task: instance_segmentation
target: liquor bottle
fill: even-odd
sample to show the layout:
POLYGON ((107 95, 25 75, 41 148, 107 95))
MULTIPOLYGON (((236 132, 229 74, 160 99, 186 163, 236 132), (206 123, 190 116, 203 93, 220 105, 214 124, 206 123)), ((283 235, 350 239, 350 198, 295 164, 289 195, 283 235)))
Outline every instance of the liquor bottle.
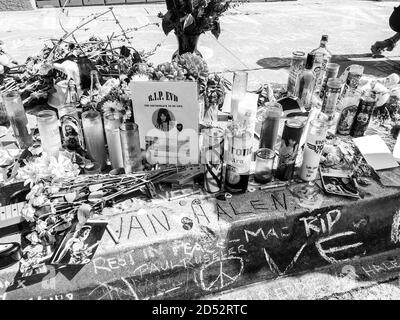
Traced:
POLYGON ((306 62, 305 67, 299 78, 298 83, 296 90, 296 95, 300 101, 301 105, 308 111, 310 110, 311 106, 311 101, 314 89, 315 81, 315 75, 312 70, 315 57, 315 54, 308 54, 306 62))
POLYGON ((315 92, 317 93, 319 92, 322 85, 325 74, 327 67, 327 65, 330 61, 332 56, 331 52, 327 49, 328 37, 328 35, 322 35, 319 47, 310 52, 314 54, 318 53, 322 53, 322 61, 321 68, 320 72, 316 75, 315 92))
POLYGON ((253 142, 253 133, 247 128, 242 126, 237 122, 233 122, 227 129, 226 139, 227 143, 227 150, 225 159, 227 166, 226 165, 225 184, 225 189, 231 193, 243 193, 247 190, 250 172, 253 142))

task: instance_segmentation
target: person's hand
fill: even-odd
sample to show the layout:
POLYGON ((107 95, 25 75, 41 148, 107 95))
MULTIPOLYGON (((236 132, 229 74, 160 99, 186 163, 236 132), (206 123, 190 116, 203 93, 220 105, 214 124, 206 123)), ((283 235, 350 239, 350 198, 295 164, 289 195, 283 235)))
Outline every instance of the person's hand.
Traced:
POLYGON ((371 52, 374 54, 378 54, 382 53, 383 50, 391 51, 393 50, 395 46, 393 42, 389 39, 387 39, 383 41, 379 41, 375 42, 375 44, 371 46, 371 52))

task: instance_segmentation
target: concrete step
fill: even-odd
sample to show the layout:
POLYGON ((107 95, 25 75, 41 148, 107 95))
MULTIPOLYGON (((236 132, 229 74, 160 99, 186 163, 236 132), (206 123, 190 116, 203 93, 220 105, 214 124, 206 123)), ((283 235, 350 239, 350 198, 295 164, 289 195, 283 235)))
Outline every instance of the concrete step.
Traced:
POLYGON ((399 279, 400 265, 400 250, 397 249, 383 253, 341 263, 293 275, 260 282, 251 285, 233 289, 203 297, 202 300, 265 300, 263 299, 294 300, 303 299, 308 300, 325 299, 323 300, 350 299, 400 299, 400 283, 399 279))

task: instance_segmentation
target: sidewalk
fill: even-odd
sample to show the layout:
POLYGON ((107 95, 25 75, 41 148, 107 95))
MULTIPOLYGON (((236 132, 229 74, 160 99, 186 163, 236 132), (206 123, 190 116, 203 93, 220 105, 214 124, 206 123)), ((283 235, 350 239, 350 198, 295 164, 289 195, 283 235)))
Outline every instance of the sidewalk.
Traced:
MULTIPOLYGON (((330 35, 329 47, 334 55, 369 55, 371 45, 377 40, 385 39, 393 34, 388 25, 388 19, 394 7, 399 3, 395 1, 386 2, 346 0, 300 0, 293 1, 262 3, 247 3, 232 11, 221 19, 222 33, 218 41, 209 33, 202 35, 199 44, 199 49, 208 63, 211 70, 220 72, 242 69, 257 70, 250 75, 250 86, 255 86, 270 81, 285 83, 287 78, 287 72, 279 59, 290 57, 293 50, 298 49, 309 51, 318 46, 321 35, 326 34, 330 35), (270 70, 276 63, 278 68, 270 70)), ((5 43, 5 48, 21 63, 30 55, 38 51, 46 40, 52 38, 57 39, 63 34, 59 22, 60 9, 39 9, 28 12, 0 12, 2 27, 0 37, 5 43)), ((178 46, 173 32, 166 37, 161 28, 154 25, 135 32, 134 45, 140 50, 151 50, 158 44, 162 45, 151 58, 151 62, 158 63, 168 61, 178 46)), ((157 13, 166 11, 165 4, 156 4, 115 6, 115 11, 122 25, 126 28, 143 26, 150 23, 160 22, 157 13)), ((67 15, 61 16, 60 20, 65 29, 72 30, 79 22, 81 18, 93 13, 105 11, 108 7, 102 6, 67 8, 67 15)), ((88 39, 91 35, 106 36, 118 30, 111 18, 106 16, 89 25, 89 30, 76 33, 77 39, 88 39)), ((387 56, 399 56, 399 47, 387 56)))

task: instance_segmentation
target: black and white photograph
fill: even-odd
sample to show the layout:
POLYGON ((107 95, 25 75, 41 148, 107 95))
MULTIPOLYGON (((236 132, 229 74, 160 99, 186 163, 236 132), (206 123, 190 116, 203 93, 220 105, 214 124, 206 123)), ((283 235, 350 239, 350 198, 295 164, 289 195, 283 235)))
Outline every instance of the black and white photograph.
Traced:
MULTIPOLYGON (((346 301, 363 310, 355 301, 400 300, 400 0, 0 0, 0 301, 33 301, 28 308, 11 309, 33 314, 34 301, 93 301, 97 306, 82 306, 85 311, 101 311, 101 306, 119 315, 125 315, 116 301, 127 300, 127 316, 190 318, 220 316, 255 318, 272 314, 273 303, 279 302, 279 313, 305 311, 323 316, 331 310, 346 315, 343 308, 324 306, 320 314, 313 306, 346 301)), ((55 318, 64 309, 70 318, 75 309, 56 306, 55 318)), ((48 316, 47 307, 40 306, 38 314, 48 316)))

